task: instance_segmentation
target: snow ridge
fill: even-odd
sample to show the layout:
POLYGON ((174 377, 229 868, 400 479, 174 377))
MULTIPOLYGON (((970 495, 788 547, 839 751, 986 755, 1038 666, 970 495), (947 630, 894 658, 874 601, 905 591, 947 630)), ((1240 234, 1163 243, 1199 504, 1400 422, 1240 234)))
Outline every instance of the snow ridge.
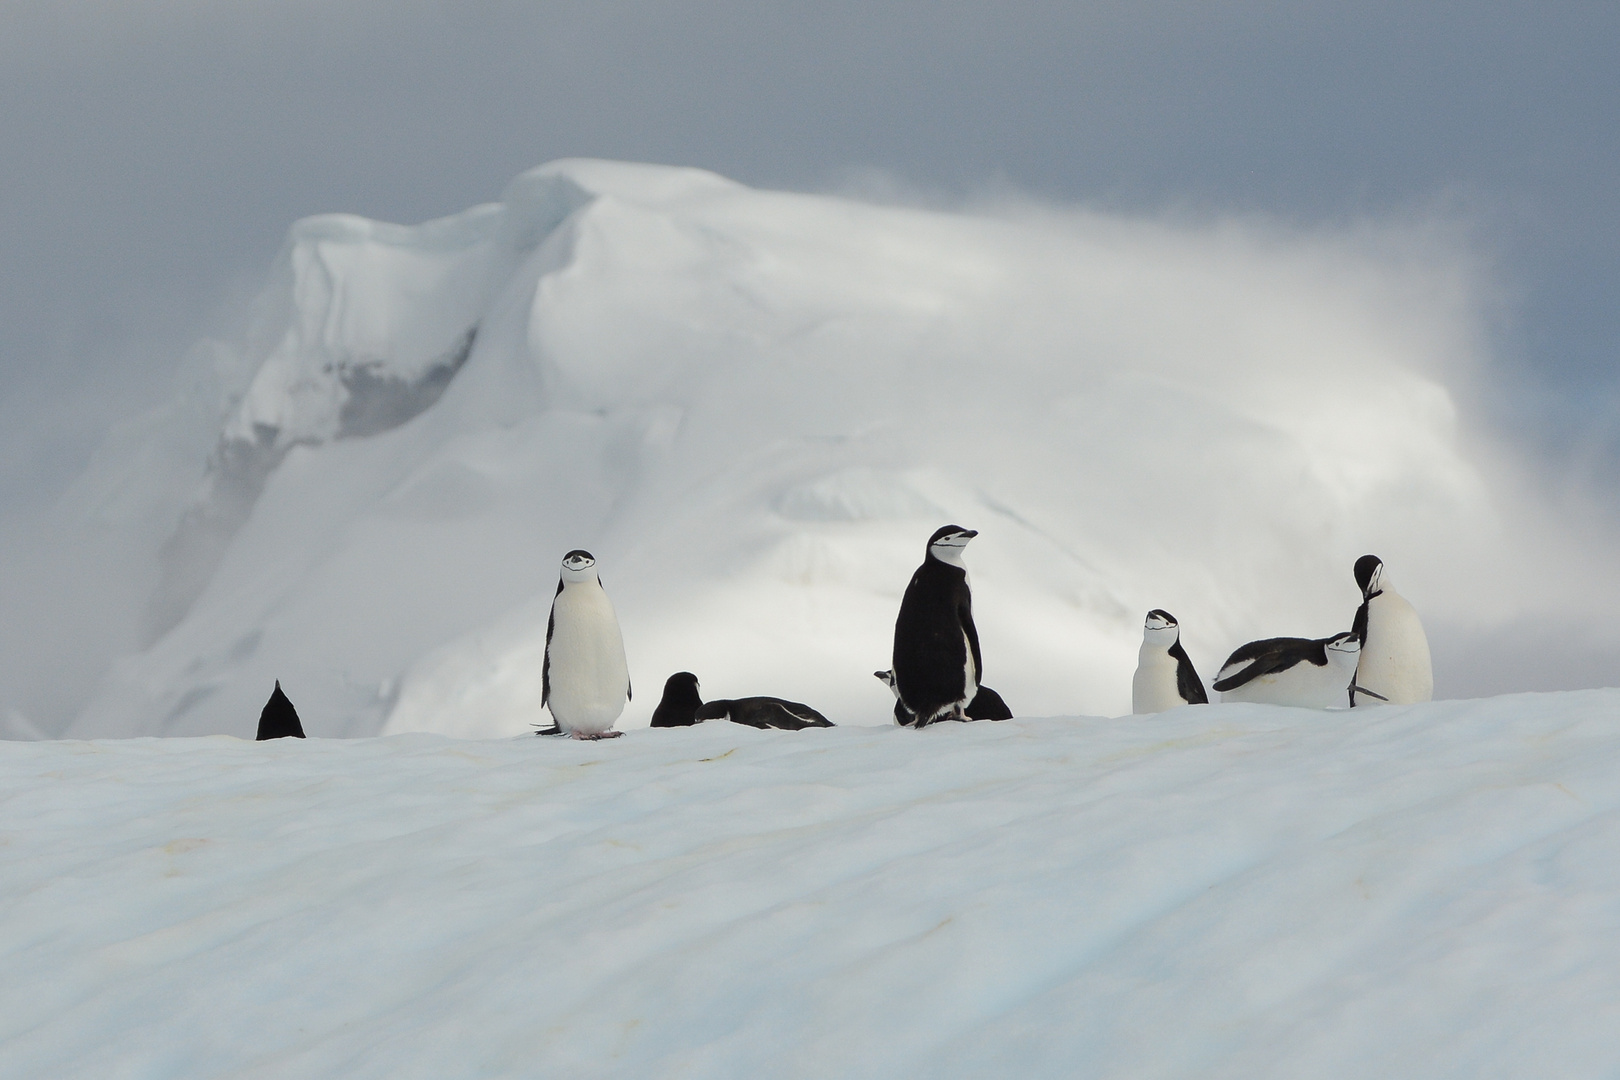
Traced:
POLYGON ((729 724, 634 732, 608 745, 528 738, 468 743, 421 735, 362 741, 194 739, 0 744, 0 805, 14 829, 0 846, 1 1078, 143 1075, 389 1078, 584 1076, 1363 1078, 1371 1076, 1599 1078, 1620 1070, 1620 862, 1620 691, 1593 691, 1329 712, 1246 705, 1194 706, 1139 719, 1059 718, 931 727, 762 732, 729 724))

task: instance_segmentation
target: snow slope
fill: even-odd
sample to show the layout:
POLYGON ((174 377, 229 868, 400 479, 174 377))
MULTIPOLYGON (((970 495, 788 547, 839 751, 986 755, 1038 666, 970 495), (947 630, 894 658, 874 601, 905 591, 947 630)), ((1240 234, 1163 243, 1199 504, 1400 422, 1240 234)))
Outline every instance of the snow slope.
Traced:
MULTIPOLYGON (((1481 350, 1470 291, 1449 262, 1361 236, 1284 234, 1241 225, 1177 226, 1083 214, 946 214, 751 189, 698 170, 567 160, 521 175, 497 203, 413 228, 333 215, 298 223, 275 267, 252 329, 212 365, 222 410, 200 441, 214 450, 164 549, 146 650, 123 659, 69 731, 75 736, 246 733, 278 677, 316 734, 514 734, 538 719, 538 658, 561 553, 592 549, 623 623, 637 697, 620 726, 644 724, 666 675, 692 669, 715 697, 767 693, 805 700, 841 723, 887 723, 890 701, 870 672, 886 665, 898 599, 932 529, 950 520, 982 531, 968 552, 989 682, 1021 713, 1124 712, 1143 612, 1171 609, 1206 676, 1242 640, 1276 634, 1322 636, 1347 627, 1358 598, 1349 567, 1365 551, 1378 552, 1434 628, 1479 628, 1620 598, 1612 560, 1585 556, 1556 520, 1507 498, 1501 464, 1462 435, 1448 379, 1464 380, 1481 350)), ((128 492, 149 481, 130 468, 88 487, 128 492)))
POLYGON ((1331 713, 1236 704, 1186 708, 1145 720, 1037 719, 909 731, 889 727, 779 733, 714 724, 590 745, 535 739, 465 742, 429 735, 257 744, 229 738, 0 744, 0 968, 0 1077, 741 1077, 1345 1077, 1605 1077, 1620 1067, 1620 690, 1588 691, 1331 713))

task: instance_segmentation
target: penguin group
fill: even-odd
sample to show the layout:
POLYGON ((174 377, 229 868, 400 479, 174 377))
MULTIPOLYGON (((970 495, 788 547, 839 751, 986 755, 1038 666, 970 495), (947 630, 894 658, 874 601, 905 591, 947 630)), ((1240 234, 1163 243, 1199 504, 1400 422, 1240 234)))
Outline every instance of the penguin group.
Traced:
MULTIPOLYGON (((1433 690, 1431 658, 1422 623, 1412 605, 1396 592, 1381 559, 1367 554, 1356 561, 1352 572, 1362 598, 1349 630, 1324 638, 1277 637, 1248 642, 1231 653, 1212 683, 1222 700, 1316 708, 1430 701, 1433 690)), ((873 673, 893 693, 895 724, 917 730, 940 723, 1006 720, 1014 715, 1000 694, 983 683, 983 653, 972 610, 971 582, 962 553, 977 531, 948 524, 934 531, 900 601, 889 667, 873 673)), ((578 548, 564 555, 548 621, 539 700, 554 722, 536 733, 590 741, 620 736, 614 726, 633 696, 626 653, 617 617, 590 552, 578 548)), ((683 670, 669 676, 651 720, 653 728, 679 728, 716 720, 763 729, 800 730, 835 726, 823 714, 803 703, 767 696, 703 700, 697 674, 683 670)), ((1154 714, 1183 705, 1208 704, 1210 697, 1180 639, 1180 623, 1167 611, 1156 608, 1147 613, 1132 688, 1132 714, 1154 714)), ((260 718, 258 738, 305 737, 298 715, 278 683, 260 718)))
MULTIPOLYGON (((1360 707, 1387 703, 1404 704, 1432 700, 1433 684, 1431 656, 1422 623, 1412 605, 1395 591, 1381 559, 1369 554, 1357 559, 1352 572, 1362 598, 1349 630, 1323 638, 1277 637, 1248 642, 1232 652, 1217 673, 1213 686, 1223 702, 1238 701, 1311 708, 1360 707)), ((1179 639, 1179 623, 1167 612, 1156 608, 1147 615, 1133 686, 1133 714, 1151 714, 1185 704, 1206 704, 1210 699, 1179 639)))

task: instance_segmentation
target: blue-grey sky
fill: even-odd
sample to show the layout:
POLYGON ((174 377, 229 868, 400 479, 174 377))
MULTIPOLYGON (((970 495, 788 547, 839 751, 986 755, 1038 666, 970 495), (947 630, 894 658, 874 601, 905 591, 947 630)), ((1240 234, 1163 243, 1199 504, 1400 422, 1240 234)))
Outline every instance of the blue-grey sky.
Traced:
POLYGON ((1588 453, 1612 467, 1620 448, 1613 420, 1620 389, 1620 6, 1611 2, 1087 3, 1046 0, 933 0, 496 2, 0 0, 0 510, 44 502, 78 470, 106 422, 165 398, 178 353, 263 271, 292 219, 335 209, 411 223, 493 198, 516 172, 557 156, 588 155, 706 166, 753 185, 822 189, 874 168, 946 200, 994 186, 1129 211, 1255 212, 1303 223, 1438 213, 1466 226, 1497 282, 1498 415, 1566 463, 1588 453))

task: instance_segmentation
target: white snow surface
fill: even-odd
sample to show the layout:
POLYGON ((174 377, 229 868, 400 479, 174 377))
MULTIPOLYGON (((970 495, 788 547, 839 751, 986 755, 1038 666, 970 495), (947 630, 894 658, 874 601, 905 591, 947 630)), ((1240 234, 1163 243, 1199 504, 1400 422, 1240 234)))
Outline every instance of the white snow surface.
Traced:
POLYGON ((1205 680, 1237 644, 1274 635, 1321 637, 1347 628, 1359 598, 1349 568, 1365 552, 1384 556, 1437 637, 1620 600, 1614 566, 1511 492, 1511 472, 1460 429, 1453 392, 1482 354, 1473 295, 1450 262, 1363 236, 1289 234, 1234 222, 1193 226, 1074 212, 943 213, 752 189, 698 170, 571 159, 524 173, 496 203, 412 228, 331 215, 295 225, 243 342, 212 344, 183 405, 123 432, 79 497, 142 524, 179 517, 174 491, 194 487, 175 595, 155 598, 162 638, 121 661, 66 733, 77 736, 247 734, 278 678, 315 736, 431 731, 468 738, 518 733, 539 722, 539 657, 562 553, 591 549, 622 623, 636 696, 619 727, 644 725, 670 672, 693 670, 713 697, 770 694, 808 702, 839 724, 888 724, 892 699, 870 672, 887 667, 898 600, 932 530, 949 521, 981 530, 967 552, 988 682, 1022 715, 1125 712, 1143 613, 1167 607, 1205 680), (343 426, 360 376, 408 389, 477 331, 442 396, 400 424, 343 426), (231 448, 177 482, 170 447, 231 448))
POLYGON ((1615 1076, 1620 1066, 1620 692, 1610 689, 1319 713, 1251 704, 1190 707, 1139 719, 1051 718, 959 725, 762 732, 729 724, 637 732, 599 745, 530 738, 468 742, 432 735, 254 743, 226 737, 0 744, 0 1077, 35 1078, 863 1077, 1518 1078, 1615 1076))

